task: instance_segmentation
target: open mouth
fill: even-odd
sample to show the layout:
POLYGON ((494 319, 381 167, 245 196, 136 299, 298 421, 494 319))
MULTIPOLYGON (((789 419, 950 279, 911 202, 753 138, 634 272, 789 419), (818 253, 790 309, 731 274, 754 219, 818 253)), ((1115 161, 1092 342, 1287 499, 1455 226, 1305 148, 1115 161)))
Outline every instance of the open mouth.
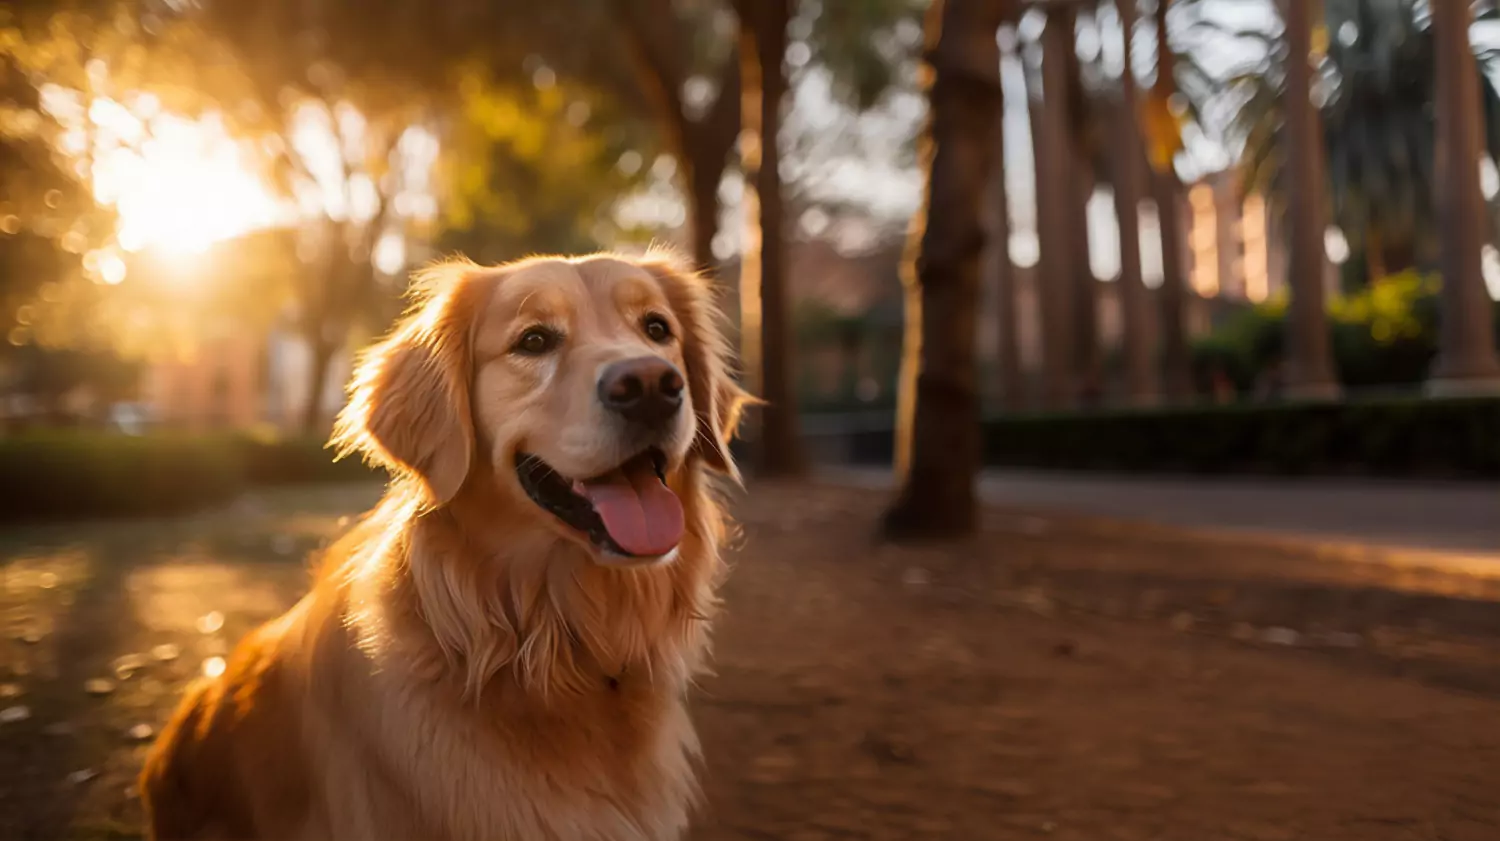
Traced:
POLYGON ((682 539, 684 524, 681 503, 665 482, 666 455, 652 447, 604 474, 586 479, 566 478, 534 454, 517 453, 515 458, 517 474, 522 488, 536 504, 588 538, 596 547, 616 555, 634 558, 650 558, 668 555, 682 539))

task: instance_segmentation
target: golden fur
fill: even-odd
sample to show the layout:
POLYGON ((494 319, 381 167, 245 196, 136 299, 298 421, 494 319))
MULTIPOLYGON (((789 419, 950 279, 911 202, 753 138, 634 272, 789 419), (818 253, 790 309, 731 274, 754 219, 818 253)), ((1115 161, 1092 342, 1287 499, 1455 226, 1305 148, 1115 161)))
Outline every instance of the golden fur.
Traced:
POLYGON ((667 254, 643 257, 539 258, 490 269, 460 262, 438 266, 419 277, 416 306, 389 337, 364 354, 336 429, 334 445, 387 467, 395 477, 383 502, 328 551, 311 592, 286 614, 253 632, 239 645, 222 676, 193 686, 150 752, 140 781, 153 839, 484 839, 488 841, 642 841, 680 837, 693 799, 697 741, 684 704, 687 684, 703 667, 725 526, 710 469, 737 478, 726 445, 745 396, 727 375, 727 349, 706 284, 667 254), (511 462, 520 446, 586 474, 622 457, 589 406, 597 362, 644 348, 670 359, 689 380, 681 427, 671 440, 667 481, 682 501, 686 528, 674 558, 640 567, 601 565, 586 542, 525 497, 511 462), (537 320, 565 323, 570 339, 560 357, 544 362, 504 353, 516 333, 537 320), (643 308, 666 312, 676 337, 669 348, 646 346, 634 327, 643 308))

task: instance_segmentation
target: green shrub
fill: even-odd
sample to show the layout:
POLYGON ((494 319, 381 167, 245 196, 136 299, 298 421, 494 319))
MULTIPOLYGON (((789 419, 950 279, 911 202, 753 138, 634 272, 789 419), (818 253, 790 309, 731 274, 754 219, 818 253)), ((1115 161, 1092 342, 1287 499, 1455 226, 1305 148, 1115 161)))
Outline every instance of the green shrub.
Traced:
POLYGON ((0 521, 22 522, 46 519, 171 514, 224 503, 251 486, 332 481, 370 480, 382 476, 354 459, 333 463, 332 454, 319 441, 304 439, 277 440, 244 435, 195 436, 164 433, 132 436, 84 431, 48 431, 0 439, 0 521))
MULTIPOLYGON (((1330 346, 1338 378, 1343 386, 1356 389, 1391 386, 1415 386, 1425 380, 1437 353, 1440 327, 1439 277, 1406 271, 1383 279, 1350 295, 1332 298, 1327 305, 1330 346)), ((1261 377, 1278 365, 1283 357, 1286 303, 1283 298, 1238 313, 1212 333, 1194 342, 1192 355, 1195 383, 1200 392, 1208 392, 1214 369, 1223 371, 1242 394, 1251 392, 1261 377)), ((1496 325, 1500 328, 1500 303, 1494 307, 1496 325)))
MULTIPOLYGON (((1500 478, 1500 398, 1430 399, 1411 398, 1300 404, 1243 404, 1098 412, 1008 415, 983 422, 984 462, 987 466, 1051 469, 1173 473, 1216 473, 1468 478, 1500 478)), ((892 450, 892 428, 864 426, 845 435, 847 447, 840 450, 861 464, 889 463, 892 450)))
POLYGON ((251 485, 270 485, 300 483, 354 481, 382 478, 384 474, 367 466, 357 457, 334 461, 334 452, 326 447, 322 439, 312 438, 276 439, 247 435, 236 442, 245 466, 245 481, 251 485))
POLYGON ((0 442, 0 519, 19 521, 75 516, 134 515, 172 513, 224 501, 243 488, 241 454, 222 440, 181 436, 135 437, 97 434, 55 432, 23 435, 0 442))
POLYGON ((1410 399, 1334 403, 1207 406, 1193 408, 1018 416, 987 421, 984 425, 986 465, 1047 468, 1177 472, 1470 477, 1500 477, 1500 398, 1434 400, 1410 399))

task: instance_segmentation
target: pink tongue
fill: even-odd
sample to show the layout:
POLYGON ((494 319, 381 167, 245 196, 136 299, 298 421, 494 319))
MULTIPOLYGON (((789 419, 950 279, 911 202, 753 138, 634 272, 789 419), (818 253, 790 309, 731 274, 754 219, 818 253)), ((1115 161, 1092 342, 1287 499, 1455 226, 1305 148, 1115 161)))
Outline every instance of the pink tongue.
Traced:
POLYGON ((614 541, 629 554, 641 556, 662 556, 677 546, 683 535, 683 512, 679 499, 658 478, 648 459, 639 458, 606 475, 574 484, 574 490, 589 499, 614 541))

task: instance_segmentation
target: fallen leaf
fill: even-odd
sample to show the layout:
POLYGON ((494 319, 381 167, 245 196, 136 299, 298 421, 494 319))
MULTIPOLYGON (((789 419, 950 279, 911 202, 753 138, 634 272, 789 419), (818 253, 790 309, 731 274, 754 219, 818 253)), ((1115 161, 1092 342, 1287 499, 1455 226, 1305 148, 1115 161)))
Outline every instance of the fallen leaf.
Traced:
POLYGON ((1259 634, 1261 641, 1269 644, 1290 646, 1297 645, 1300 640, 1301 636, 1298 632, 1292 629, 1283 627, 1273 627, 1262 630, 1259 634))
POLYGON ((128 680, 136 671, 145 667, 147 662, 144 656, 137 654, 127 654, 116 659, 113 664, 114 673, 118 680, 128 680))
POLYGON ((926 569, 919 567, 911 567, 904 572, 902 578, 903 583, 910 586, 920 586, 930 583, 930 576, 926 569))
POLYGON ((94 678, 85 681, 83 687, 86 693, 93 696, 103 696, 111 694, 115 689, 115 683, 109 679, 101 678, 94 678))
POLYGON ((31 714, 30 710, 27 706, 21 705, 16 705, 0 710, 0 724, 21 722, 30 718, 31 714))

